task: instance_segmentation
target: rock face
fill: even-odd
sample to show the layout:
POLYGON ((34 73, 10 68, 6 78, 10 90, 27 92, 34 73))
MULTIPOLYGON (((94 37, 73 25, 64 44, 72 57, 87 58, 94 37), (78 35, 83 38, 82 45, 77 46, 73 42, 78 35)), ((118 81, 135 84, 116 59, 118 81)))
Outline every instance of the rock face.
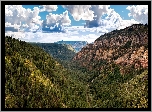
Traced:
POLYGON ((103 35, 96 39, 93 44, 88 44, 84 47, 82 48, 80 52, 79 51, 73 59, 73 60, 78 62, 80 65, 85 67, 89 69, 90 70, 95 69, 99 70, 103 68, 102 65, 104 65, 106 63, 114 63, 120 65, 122 68, 128 66, 136 68, 134 69, 144 68, 148 68, 148 27, 147 25, 139 24, 135 24, 133 25, 124 29, 119 30, 115 30, 109 33, 103 35))

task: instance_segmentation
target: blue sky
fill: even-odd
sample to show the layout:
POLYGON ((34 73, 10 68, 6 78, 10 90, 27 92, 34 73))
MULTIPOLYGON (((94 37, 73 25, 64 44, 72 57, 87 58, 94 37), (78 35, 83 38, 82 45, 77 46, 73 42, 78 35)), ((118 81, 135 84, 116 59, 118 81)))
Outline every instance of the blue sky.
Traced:
POLYGON ((148 22, 148 6, 142 5, 141 6, 137 5, 71 5, 73 6, 67 5, 40 5, 42 6, 36 5, 20 5, 14 6, 9 5, 5 6, 5 35, 13 36, 14 38, 18 38, 25 41, 30 42, 54 42, 62 40, 68 41, 82 41, 95 42, 93 41, 99 37, 99 36, 104 34, 116 29, 120 29, 124 28, 133 24, 142 23, 144 24, 148 22))

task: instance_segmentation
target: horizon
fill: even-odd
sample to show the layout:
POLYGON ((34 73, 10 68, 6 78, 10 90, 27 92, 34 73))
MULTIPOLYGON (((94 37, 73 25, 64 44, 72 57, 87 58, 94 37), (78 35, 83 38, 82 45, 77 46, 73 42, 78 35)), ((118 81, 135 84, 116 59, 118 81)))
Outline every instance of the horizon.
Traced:
POLYGON ((94 42, 100 36, 115 30, 123 29, 134 24, 148 24, 148 5, 71 5, 73 6, 67 5, 16 5, 18 6, 12 5, 5 5, 5 36, 11 36, 14 38, 27 42, 51 43, 64 40, 65 41, 86 41, 90 43, 94 42))
MULTIPOLYGON (((87 42, 87 44, 91 44, 94 43, 95 40, 100 37, 104 35, 112 32, 116 30, 119 30, 117 31, 122 30, 122 29, 118 29, 120 30, 116 29, 114 30, 113 30, 107 33, 105 33, 96 38, 93 42, 89 42, 84 40, 85 41, 81 40, 71 40, 73 41, 67 40, 60 40, 53 42, 36 42, 32 41, 34 42, 30 41, 26 41, 24 42, 31 43, 52 43, 63 42, 61 41, 66 42, 87 42)), ((146 25, 147 24, 148 26, 148 23, 142 24, 143 23, 139 23, 137 24, 133 24, 124 28, 123 29, 125 29, 134 25, 146 25)), ((20 39, 18 40, 25 41, 18 38, 14 38, 16 39, 20 39)), ((6 35, 4 36, 8 36, 10 35, 6 35)), ((10 36, 13 38, 15 37, 10 36)))

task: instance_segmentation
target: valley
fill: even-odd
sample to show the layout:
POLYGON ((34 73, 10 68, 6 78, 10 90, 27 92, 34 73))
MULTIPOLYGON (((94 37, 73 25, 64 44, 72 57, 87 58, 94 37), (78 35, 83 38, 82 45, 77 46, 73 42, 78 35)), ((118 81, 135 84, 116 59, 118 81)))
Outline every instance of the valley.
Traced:
POLYGON ((62 41, 57 43, 30 43, 18 40, 11 37, 5 36, 5 81, 6 79, 5 88, 5 108, 148 108, 148 25, 138 24, 133 24, 133 25, 120 30, 115 30, 106 34, 102 35, 93 42, 95 43, 87 44, 85 41, 83 44, 83 48, 81 45, 76 47, 76 49, 71 45, 63 44, 62 41))

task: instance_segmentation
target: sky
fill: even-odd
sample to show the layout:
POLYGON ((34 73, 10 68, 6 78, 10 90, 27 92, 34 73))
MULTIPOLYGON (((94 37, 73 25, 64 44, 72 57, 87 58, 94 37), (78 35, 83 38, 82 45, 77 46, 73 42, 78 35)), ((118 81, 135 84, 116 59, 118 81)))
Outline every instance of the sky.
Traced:
POLYGON ((64 41, 86 41, 90 43, 94 42, 97 38, 104 34, 117 29, 122 29, 131 25, 140 23, 144 24, 148 23, 148 5, 5 5, 5 35, 14 37, 14 38, 22 40, 28 42, 32 42, 51 43, 63 40, 64 41))

